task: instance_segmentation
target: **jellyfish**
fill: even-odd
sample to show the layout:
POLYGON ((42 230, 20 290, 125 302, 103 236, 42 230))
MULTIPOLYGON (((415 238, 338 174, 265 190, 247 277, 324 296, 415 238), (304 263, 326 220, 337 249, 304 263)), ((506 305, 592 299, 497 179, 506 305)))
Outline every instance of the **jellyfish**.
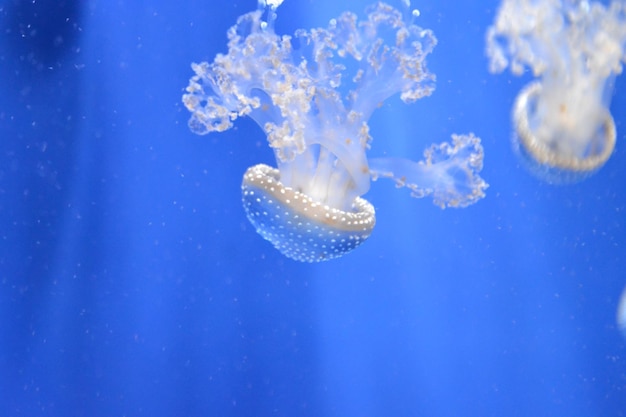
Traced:
POLYGON ((626 287, 622 292, 618 305, 616 317, 616 321, 618 329, 622 335, 626 338, 626 287))
POLYGON ((294 36, 278 36, 273 29, 279 0, 261 2, 259 9, 243 15, 228 32, 228 53, 217 55, 213 62, 192 63, 193 74, 182 101, 191 114, 188 125, 193 132, 201 135, 228 130, 237 118, 247 116, 254 120, 262 129, 275 156, 276 167, 260 164, 249 168, 244 174, 242 184, 242 200, 247 217, 258 233, 288 258, 304 262, 318 262, 342 256, 362 244, 370 235, 375 225, 375 208, 362 197, 369 190, 371 179, 389 178, 399 186, 405 186, 417 197, 431 196, 439 207, 465 207, 482 198, 487 185, 479 175, 483 162, 483 150, 479 138, 472 134, 454 135, 451 142, 433 145, 425 151, 423 161, 415 162, 401 158, 367 158, 372 140, 367 120, 385 99, 397 93, 406 104, 431 94, 434 88, 434 76, 425 67, 425 59, 437 43, 433 33, 412 23, 418 12, 402 12, 382 2, 368 7, 366 19, 359 20, 355 14, 346 12, 329 22, 328 27, 296 31, 294 36))
POLYGON ((487 54, 490 59, 490 72, 501 72, 508 67, 518 77, 528 68, 537 79, 521 90, 514 103, 512 115, 515 126, 514 147, 533 173, 550 183, 566 183, 582 180, 602 167, 609 158, 615 146, 616 134, 615 123, 608 109, 615 76, 621 72, 625 56, 626 33, 626 4, 622 1, 615 1, 607 7, 599 3, 582 0, 503 0, 493 25, 487 30, 487 54))

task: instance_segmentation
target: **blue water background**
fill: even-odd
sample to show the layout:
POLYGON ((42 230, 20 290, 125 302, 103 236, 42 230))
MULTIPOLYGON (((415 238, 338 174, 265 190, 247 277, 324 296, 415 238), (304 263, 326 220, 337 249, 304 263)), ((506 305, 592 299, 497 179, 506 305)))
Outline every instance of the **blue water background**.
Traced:
MULTIPOLYGON (((626 77, 617 78, 611 108, 619 131, 616 151, 603 169, 587 181, 567 186, 550 186, 529 175, 511 149, 510 109, 516 94, 531 78, 488 74, 483 37, 498 4, 493 0, 419 0, 419 25, 433 30, 440 42, 427 63, 438 79, 435 94, 407 107, 397 97, 386 102, 371 118, 372 154, 420 158, 425 148, 456 133, 473 132, 482 138, 485 151, 484 177, 490 184, 486 198, 470 208, 442 210, 382 180, 374 183, 367 197, 377 209, 377 227, 367 243, 342 259, 315 265, 297 263, 283 257, 257 235, 241 208, 240 181, 247 166, 274 161, 261 130, 245 118, 228 132, 199 137, 185 126, 189 115, 179 100, 191 74, 190 64, 225 52, 226 32, 239 15, 256 8, 256 1, 4 1, 0 4, 0 416, 295 416, 336 417, 557 416, 626 416, 626 345, 615 323, 616 307, 626 280, 626 152, 626 77)), ((345 9, 361 13, 368 1, 285 0, 275 30, 288 34, 300 27, 322 26, 345 9)))

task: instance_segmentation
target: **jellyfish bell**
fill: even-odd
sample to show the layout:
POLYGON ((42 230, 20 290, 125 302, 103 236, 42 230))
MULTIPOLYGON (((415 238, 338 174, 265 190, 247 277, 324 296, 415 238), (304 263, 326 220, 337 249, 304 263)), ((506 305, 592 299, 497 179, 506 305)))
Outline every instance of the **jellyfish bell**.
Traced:
MULTIPOLYGON (((538 101, 542 99, 542 82, 536 81, 526 86, 517 96, 513 109, 513 116, 516 132, 513 136, 513 146, 529 171, 540 179, 553 184, 563 184, 574 183, 585 179, 600 169, 610 157, 614 149, 616 140, 616 130, 613 116, 604 108, 600 109, 596 115, 589 115, 591 129, 585 132, 568 130, 566 119, 571 116, 565 106, 559 109, 561 120, 554 117, 546 117, 538 101), (560 129, 546 127, 547 121, 555 121, 561 125, 560 129), (582 140, 576 140, 575 136, 582 136, 583 143, 579 146, 574 146, 582 140)), ((580 125, 580 121, 573 124, 575 129, 580 125)))
POLYGON ((280 180, 280 171, 264 164, 259 164, 248 169, 244 175, 242 185, 243 205, 249 220, 260 235, 271 243, 276 249, 289 258, 304 262, 314 262, 328 260, 341 256, 359 246, 370 236, 375 225, 375 211, 372 205, 363 198, 355 197, 350 210, 345 210, 334 208, 313 199, 308 195, 282 184, 280 180))

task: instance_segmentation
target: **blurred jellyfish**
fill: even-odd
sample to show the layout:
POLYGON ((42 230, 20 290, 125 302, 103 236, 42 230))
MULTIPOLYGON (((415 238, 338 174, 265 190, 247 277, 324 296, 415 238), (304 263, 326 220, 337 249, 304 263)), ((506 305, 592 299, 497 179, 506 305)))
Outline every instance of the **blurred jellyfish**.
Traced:
POLYGON ((438 206, 464 207, 482 198, 487 184, 477 175, 482 168, 483 152, 479 139, 472 135, 455 135, 452 142, 433 146, 425 152, 425 161, 417 162, 401 159, 368 159, 366 153, 370 146, 371 138, 367 121, 375 109, 387 98, 398 93, 405 104, 430 95, 434 88, 434 76, 425 68, 425 59, 437 42, 431 31, 414 26, 411 21, 418 13, 402 13, 387 4, 379 3, 369 8, 367 20, 359 21, 353 13, 347 12, 329 22, 329 27, 297 31, 294 37, 277 35, 273 28, 278 2, 261 0, 260 4, 268 7, 241 16, 228 33, 228 54, 218 54, 212 63, 192 64, 194 74, 182 100, 191 114, 189 128, 199 135, 228 130, 239 116, 249 116, 263 129, 276 158, 277 168, 261 164, 247 169, 242 182, 243 203, 248 218, 259 233, 285 255, 298 261, 313 262, 339 257, 355 248, 369 237, 375 224, 375 211, 371 204, 361 197, 370 188, 370 180, 378 177, 391 178, 400 186, 407 186, 415 197, 431 195, 438 206), (267 11, 267 22, 261 19, 267 11))
POLYGON ((622 292, 618 306, 616 318, 617 325, 619 330, 626 339, 626 287, 622 292))
POLYGON ((614 148, 616 136, 615 123, 608 109, 612 93, 614 77, 621 72, 625 56, 626 36, 626 3, 616 0, 608 8, 599 3, 580 0, 503 0, 493 26, 487 31, 487 53, 490 59, 490 72, 501 72, 508 66, 515 75, 521 75, 528 67, 538 79, 527 86, 519 93, 513 108, 513 117, 517 132, 515 146, 534 173, 549 182, 570 182, 580 180, 593 173, 607 161, 614 148))

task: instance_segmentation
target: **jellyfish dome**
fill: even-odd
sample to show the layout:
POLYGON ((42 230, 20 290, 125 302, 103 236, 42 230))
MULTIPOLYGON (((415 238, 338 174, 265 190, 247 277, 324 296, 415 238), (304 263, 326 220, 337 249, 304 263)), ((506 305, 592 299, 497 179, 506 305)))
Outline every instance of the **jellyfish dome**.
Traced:
POLYGON ((262 163, 248 169, 242 181, 242 198, 247 217, 259 234, 285 255, 297 261, 316 262, 339 257, 362 244, 371 234, 376 222, 374 206, 361 197, 369 190, 371 179, 390 178, 398 185, 408 187, 416 197, 431 196, 440 207, 464 207, 482 198, 487 185, 478 175, 482 168, 483 152, 479 139, 473 135, 454 135, 452 142, 432 146, 424 153, 425 161, 415 162, 401 158, 367 158, 372 139, 367 121, 375 109, 388 97, 397 94, 407 104, 431 94, 434 88, 434 76, 426 69, 425 60, 436 44, 434 34, 411 23, 418 13, 401 12, 382 2, 369 7, 364 21, 349 11, 331 20, 328 27, 296 31, 294 36, 279 36, 273 30, 279 1, 261 2, 261 9, 241 16, 228 33, 228 53, 216 55, 212 63, 191 64, 194 72, 182 100, 191 114, 189 129, 200 135, 228 130, 239 116, 247 116, 253 119, 265 133, 276 158, 276 168, 262 163))
POLYGON ((622 64, 626 58, 626 2, 615 1, 607 7, 599 3, 582 0, 503 0, 494 23, 487 31, 487 49, 491 72, 500 72, 509 66, 514 75, 521 75, 528 68, 538 80, 532 82, 519 93, 513 108, 513 119, 516 129, 514 145, 532 172, 549 182, 557 183, 581 180, 598 170, 611 156, 616 140, 615 123, 608 109, 613 88, 614 77, 622 71, 622 64))
POLYGON ((285 255, 293 259, 311 262, 338 257, 354 249, 369 237, 375 224, 375 211, 372 205, 364 199, 356 197, 350 210, 337 209, 321 203, 301 192, 281 184, 279 171, 264 164, 259 164, 248 169, 244 176, 242 187, 244 207, 249 219, 260 235, 270 242, 285 255))

